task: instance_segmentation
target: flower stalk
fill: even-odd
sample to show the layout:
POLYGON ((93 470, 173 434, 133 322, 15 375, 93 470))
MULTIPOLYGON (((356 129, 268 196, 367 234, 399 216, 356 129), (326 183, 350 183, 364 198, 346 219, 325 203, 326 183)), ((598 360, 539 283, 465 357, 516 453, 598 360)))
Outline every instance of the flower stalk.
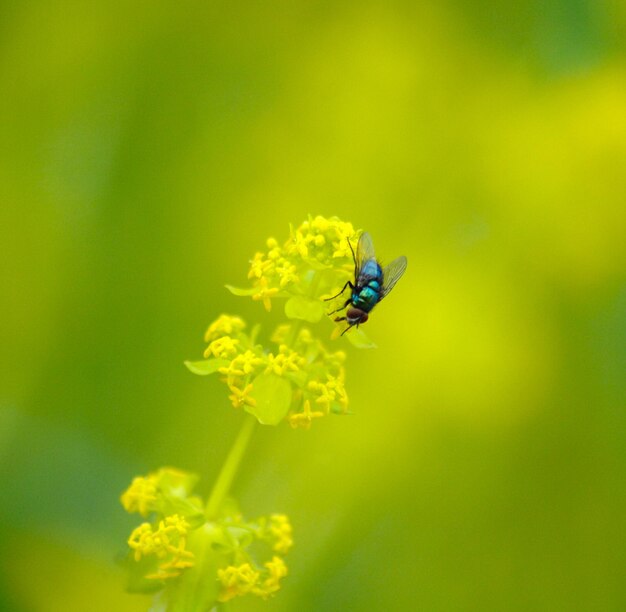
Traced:
POLYGON ((232 446, 214 485, 208 500, 205 513, 208 521, 215 520, 218 516, 222 504, 229 492, 242 460, 247 448, 256 424, 256 419, 250 415, 246 415, 240 430, 232 446))

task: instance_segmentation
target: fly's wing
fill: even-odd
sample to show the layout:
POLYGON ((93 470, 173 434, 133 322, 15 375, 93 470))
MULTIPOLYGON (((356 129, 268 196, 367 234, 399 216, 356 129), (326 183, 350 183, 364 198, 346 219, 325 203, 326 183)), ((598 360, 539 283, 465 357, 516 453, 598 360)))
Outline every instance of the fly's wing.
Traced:
POLYGON ((385 297, 389 293, 406 270, 407 264, 407 260, 405 256, 400 256, 394 260, 383 269, 383 286, 381 294, 381 299, 385 297))
POLYGON ((358 242, 356 256, 356 277, 358 277, 365 263, 370 260, 375 258, 375 253, 373 243, 370 234, 367 232, 363 232, 360 237, 358 242))

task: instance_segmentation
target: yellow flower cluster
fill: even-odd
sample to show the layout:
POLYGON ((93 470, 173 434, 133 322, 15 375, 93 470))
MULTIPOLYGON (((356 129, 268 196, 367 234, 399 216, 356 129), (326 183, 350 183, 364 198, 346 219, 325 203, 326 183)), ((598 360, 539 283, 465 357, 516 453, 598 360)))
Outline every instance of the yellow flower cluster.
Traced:
POLYGON ((345 412, 347 410, 348 400, 343 381, 343 369, 338 377, 327 374, 327 380, 323 383, 316 380, 313 380, 308 383, 308 389, 317 395, 314 401, 324 407, 328 413, 333 403, 337 402, 345 412))
POLYGON ((249 535, 255 540, 265 543, 271 547, 274 553, 272 559, 261 566, 257 564, 247 552, 237 554, 238 565, 232 564, 218 570, 218 579, 221 584, 220 594, 218 600, 224 602, 236 597, 251 594, 266 599, 280 589, 280 582, 287 574, 287 567, 282 557, 288 553, 293 544, 291 523, 285 514, 274 514, 267 517, 260 517, 256 522, 244 523, 241 517, 232 517, 230 524, 235 529, 239 531, 249 529, 249 535))
POLYGON ((279 345, 278 353, 275 355, 271 353, 268 356, 268 364, 265 372, 267 373, 272 372, 280 376, 290 372, 297 372, 306 366, 306 359, 288 347, 284 344, 279 345))
POLYGON ((145 574, 145 578, 161 580, 178 577, 185 569, 194 566, 194 554, 187 549, 187 536, 193 525, 197 525, 203 511, 200 501, 190 495, 197 478, 191 474, 172 468, 162 468, 145 476, 136 476, 126 491, 121 495, 120 500, 124 508, 130 513, 136 512, 145 517, 152 513, 156 518, 153 523, 145 522, 134 529, 128 540, 128 544, 133 553, 133 558, 137 562, 145 558, 152 558, 153 562, 146 565, 149 569, 145 574))
POLYGON ((197 479, 192 474, 170 468, 163 468, 146 476, 136 477, 121 497, 122 503, 128 512, 152 513, 157 516, 153 523, 145 522, 133 530, 128 540, 132 561, 143 579, 153 584, 157 580, 168 582, 174 581, 188 570, 201 572, 199 579, 204 580, 214 576, 219 584, 212 601, 202 600, 196 609, 210 609, 216 600, 223 602, 238 596, 250 594, 267 599, 278 591, 282 580, 287 574, 287 567, 283 558, 293 545, 293 531, 288 516, 277 513, 248 522, 234 510, 211 520, 205 518, 206 509, 202 500, 190 494, 197 479), (265 548, 269 553, 265 558, 272 557, 268 562, 257 561, 256 556, 265 548))
POLYGON ((210 325, 205 333, 205 342, 209 342, 213 339, 232 334, 242 331, 245 327, 245 322, 239 317, 223 314, 210 325))
POLYGON ((323 344, 312 336, 307 328, 301 330, 295 343, 296 350, 307 356, 309 365, 307 377, 295 396, 297 400, 289 414, 288 421, 292 428, 309 429, 314 419, 320 418, 330 413, 345 414, 348 410, 348 396, 344 385, 345 377, 345 371, 344 364, 346 356, 343 351, 329 352, 323 344), (313 409, 313 404, 318 409, 313 409))
POLYGON ((145 576, 150 579, 163 579, 176 577, 180 575, 181 571, 194 565, 194 555, 186 549, 186 537, 189 530, 189 525, 185 519, 177 515, 172 515, 160 521, 156 529, 149 523, 143 523, 132 532, 128 542, 129 547, 134 551, 134 559, 139 562, 142 557, 154 555, 160 560, 157 572, 145 576))
POLYGON ((282 554, 286 554, 293 545, 292 532, 293 532, 292 527, 287 516, 283 514, 274 514, 270 516, 270 520, 268 528, 269 533, 274 540, 273 549, 276 552, 282 554))
POLYGON ((279 326, 271 337, 272 342, 277 345, 277 350, 268 350, 254 342, 255 331, 251 334, 245 333, 246 325, 241 318, 222 314, 207 330, 205 340, 209 343, 204 353, 207 361, 188 364, 193 371, 218 372, 229 389, 229 398, 233 407, 245 409, 256 416, 257 398, 255 385, 259 379, 271 375, 285 379, 291 389, 291 400, 280 419, 285 416, 292 427, 309 429, 313 420, 331 413, 347 413, 348 399, 344 385, 345 373, 343 365, 345 354, 341 351, 331 352, 305 328, 298 329, 295 324, 279 326))
POLYGON ((130 513, 136 512, 145 517, 152 512, 162 512, 170 489, 177 488, 188 493, 193 487, 197 478, 185 472, 173 468, 165 467, 147 475, 134 478, 128 489, 121 495, 120 500, 126 511, 130 513))
POLYGON ((271 561, 264 563, 264 570, 257 571, 253 569, 249 562, 236 566, 231 566, 218 570, 218 579, 221 584, 221 590, 217 601, 225 602, 238 596, 242 596, 249 593, 266 599, 276 593, 280 588, 280 582, 288 573, 287 567, 281 557, 274 556, 271 561))
POLYGON ((252 569, 251 563, 245 563, 238 566, 229 566, 223 569, 218 569, 218 579, 222 586, 218 600, 224 602, 229 600, 237 596, 243 596, 250 592, 257 583, 260 577, 260 573, 252 569))
POLYGON ((152 474, 147 477, 138 477, 134 478, 129 488, 121 495, 121 502, 127 512, 131 513, 136 512, 145 517, 155 509, 154 504, 157 500, 157 486, 155 477, 152 474))
POLYGON ((251 261, 248 277, 253 283, 252 299, 262 302, 267 310, 271 310, 271 298, 281 295, 298 295, 307 294, 311 297, 315 297, 310 290, 315 271, 346 266, 349 271, 352 265, 352 254, 349 242, 356 244, 358 234, 350 223, 344 222, 336 217, 327 218, 320 216, 310 218, 296 228, 291 227, 289 237, 282 247, 274 237, 266 241, 267 251, 256 253, 251 261))
POLYGON ((291 228, 290 236, 285 245, 284 250, 291 255, 296 254, 304 259, 327 266, 336 265, 332 260, 343 257, 352 258, 348 240, 356 239, 356 233, 351 223, 341 221, 338 217, 325 218, 321 216, 311 217, 295 229, 291 228))

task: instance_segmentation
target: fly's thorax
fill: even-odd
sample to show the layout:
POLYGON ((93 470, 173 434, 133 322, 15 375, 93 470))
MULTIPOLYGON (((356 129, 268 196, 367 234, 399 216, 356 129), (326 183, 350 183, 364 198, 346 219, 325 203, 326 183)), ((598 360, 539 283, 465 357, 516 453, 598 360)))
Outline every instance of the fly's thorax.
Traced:
POLYGON ((376 280, 371 280, 363 287, 357 287, 352 296, 351 301, 354 308, 367 312, 371 311, 380 299, 381 289, 380 283, 376 280))

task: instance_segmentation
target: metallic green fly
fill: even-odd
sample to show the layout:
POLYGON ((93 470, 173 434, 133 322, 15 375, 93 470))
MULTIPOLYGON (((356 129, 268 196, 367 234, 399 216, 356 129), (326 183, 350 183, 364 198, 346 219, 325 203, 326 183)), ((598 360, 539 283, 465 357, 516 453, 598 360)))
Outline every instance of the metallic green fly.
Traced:
POLYGON ((346 320, 348 324, 342 335, 352 327, 357 326, 367 321, 372 310, 391 290, 406 270, 407 260, 405 256, 399 256, 383 269, 376 258, 371 236, 367 231, 360 235, 357 247, 356 255, 348 240, 355 264, 354 283, 348 280, 340 292, 326 301, 338 298, 349 286, 351 294, 342 307, 328 314, 333 314, 340 311, 349 306, 345 316, 334 318, 337 322, 346 320))

